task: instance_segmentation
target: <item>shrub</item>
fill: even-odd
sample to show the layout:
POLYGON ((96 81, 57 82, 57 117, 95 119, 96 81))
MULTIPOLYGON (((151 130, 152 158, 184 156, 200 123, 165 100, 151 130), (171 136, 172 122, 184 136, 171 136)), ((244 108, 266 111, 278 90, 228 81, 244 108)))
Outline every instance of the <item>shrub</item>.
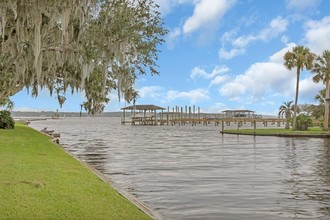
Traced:
POLYGON ((13 129, 15 124, 15 123, 12 117, 11 116, 10 112, 6 110, 2 110, 4 111, 0 111, 0 129, 13 129))
POLYGON ((302 114, 297 117, 297 130, 308 130, 309 127, 312 126, 312 119, 308 116, 304 114, 302 114))

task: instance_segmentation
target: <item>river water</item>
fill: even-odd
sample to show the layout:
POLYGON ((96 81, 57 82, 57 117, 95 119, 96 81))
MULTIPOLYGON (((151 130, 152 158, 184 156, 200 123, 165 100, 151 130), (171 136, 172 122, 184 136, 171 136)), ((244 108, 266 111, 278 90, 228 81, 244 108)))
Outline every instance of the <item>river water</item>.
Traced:
POLYGON ((65 149, 91 165, 137 197, 151 208, 155 210, 167 219, 254 219, 330 219, 330 143, 328 139, 262 137, 227 135, 220 135, 220 127, 212 125, 204 126, 142 126, 120 125, 120 118, 97 118, 68 118, 56 120, 36 121, 31 123, 31 127, 41 130, 44 126, 61 134, 60 143, 65 149))

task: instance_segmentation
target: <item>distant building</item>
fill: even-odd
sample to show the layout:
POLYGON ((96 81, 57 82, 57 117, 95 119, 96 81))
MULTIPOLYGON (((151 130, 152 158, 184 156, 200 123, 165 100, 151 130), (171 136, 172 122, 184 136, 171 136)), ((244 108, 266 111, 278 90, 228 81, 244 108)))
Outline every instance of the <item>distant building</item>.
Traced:
POLYGON ((298 113, 301 114, 305 114, 311 116, 312 111, 311 107, 316 105, 310 104, 299 104, 297 105, 298 109, 298 113))

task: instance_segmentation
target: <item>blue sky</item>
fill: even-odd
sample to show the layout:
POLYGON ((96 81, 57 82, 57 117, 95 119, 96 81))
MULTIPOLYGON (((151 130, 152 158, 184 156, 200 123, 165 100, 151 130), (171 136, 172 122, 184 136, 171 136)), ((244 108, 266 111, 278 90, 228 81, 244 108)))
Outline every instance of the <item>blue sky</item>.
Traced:
MULTIPOLYGON (((259 114, 276 115, 282 102, 294 100, 296 75, 295 71, 287 71, 283 65, 283 55, 295 45, 303 45, 309 47, 315 54, 321 54, 325 49, 330 50, 330 0, 278 0, 274 1, 256 0, 155 0, 159 4, 165 23, 165 27, 171 32, 165 37, 166 42, 159 47, 160 51, 158 60, 160 75, 150 76, 140 76, 135 86, 141 95, 136 104, 155 104, 163 107, 188 106, 194 105, 201 108, 203 112, 212 112, 216 113, 229 109, 247 109, 255 111, 259 114)), ((42 91, 36 99, 27 94, 26 89, 14 96, 15 110, 23 110, 80 111, 80 105, 83 101, 83 94, 67 94, 67 99, 61 110, 55 97, 50 97, 48 91, 42 91)), ((315 103, 314 98, 323 85, 313 83, 310 72, 304 71, 301 75, 299 100, 299 104, 315 103)), ((126 104, 123 101, 119 102, 115 91, 111 96, 111 101, 104 111, 117 111, 126 104)))

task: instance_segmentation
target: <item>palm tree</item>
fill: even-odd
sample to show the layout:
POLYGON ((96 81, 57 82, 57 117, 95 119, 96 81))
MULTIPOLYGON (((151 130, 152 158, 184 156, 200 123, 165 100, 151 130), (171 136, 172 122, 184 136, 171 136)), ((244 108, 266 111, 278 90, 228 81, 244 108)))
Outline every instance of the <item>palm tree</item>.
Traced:
POLYGON ((320 90, 318 94, 314 97, 315 100, 319 102, 320 105, 324 105, 325 103, 325 101, 326 89, 321 89, 323 90, 320 90))
POLYGON ((279 111, 279 117, 285 115, 286 120, 285 129, 289 129, 290 128, 289 123, 292 117, 292 113, 294 110, 294 106, 292 105, 293 101, 288 101, 290 102, 283 102, 283 105, 280 106, 279 111))
POLYGON ((319 119, 323 117, 324 117, 324 113, 325 107, 324 108, 325 102, 325 89, 321 89, 318 94, 315 96, 315 100, 319 102, 319 104, 317 105, 312 105, 308 107, 308 111, 312 113, 310 114, 316 118, 314 119, 319 119))
POLYGON ((294 107, 293 122, 293 130, 296 130, 296 122, 297 106, 298 102, 299 84, 300 72, 305 68, 308 70, 312 69, 313 66, 314 54, 310 52, 309 48, 302 46, 295 46, 297 47, 293 47, 292 51, 288 51, 284 56, 284 66, 289 70, 291 70, 296 67, 297 68, 296 75, 297 73, 296 86, 295 103, 294 107))
POLYGON ((318 56, 315 63, 313 69, 312 67, 312 72, 315 73, 313 80, 316 84, 317 83, 321 81, 325 84, 326 88, 325 89, 324 116, 324 121, 323 125, 325 126, 323 128, 326 132, 329 128, 329 122, 328 124, 329 118, 329 108, 330 88, 330 51, 326 50, 325 49, 322 56, 318 56))

